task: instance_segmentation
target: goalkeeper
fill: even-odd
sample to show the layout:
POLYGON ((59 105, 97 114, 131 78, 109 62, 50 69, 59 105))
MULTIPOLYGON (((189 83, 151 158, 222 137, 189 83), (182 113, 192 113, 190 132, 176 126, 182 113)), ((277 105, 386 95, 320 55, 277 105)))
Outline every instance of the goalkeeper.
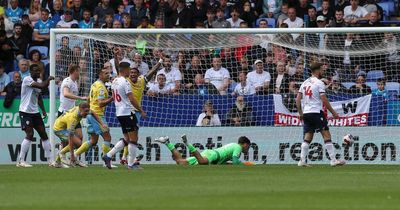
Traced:
POLYGON ((211 165, 227 164, 228 161, 232 161, 232 164, 237 165, 255 165, 251 162, 243 162, 239 160, 241 153, 247 152, 250 146, 250 140, 246 136, 242 136, 238 138, 238 143, 232 143, 228 144, 216 149, 208 150, 210 149, 205 150, 200 153, 193 145, 187 142, 186 135, 183 135, 182 138, 183 143, 187 146, 190 152, 194 157, 191 157, 184 159, 179 152, 175 149, 175 145, 170 142, 168 137, 160 137, 154 141, 165 144, 172 153, 174 159, 178 165, 211 165))

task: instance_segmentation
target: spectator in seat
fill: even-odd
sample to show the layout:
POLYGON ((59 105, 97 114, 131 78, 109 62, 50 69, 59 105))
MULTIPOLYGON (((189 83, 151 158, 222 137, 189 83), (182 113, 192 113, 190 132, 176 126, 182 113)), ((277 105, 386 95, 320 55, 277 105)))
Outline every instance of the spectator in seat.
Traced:
POLYGON ((339 9, 338 8, 335 12, 335 18, 331 21, 329 22, 328 27, 346 27, 347 25, 347 24, 344 19, 344 14, 343 10, 339 9))
POLYGON ((231 18, 227 19, 226 22, 227 20, 230 24, 232 28, 240 28, 240 24, 243 20, 239 18, 240 13, 238 8, 234 7, 231 12, 231 18))
POLYGON ((221 124, 220 118, 219 117, 217 113, 214 109, 213 104, 210 100, 207 100, 204 105, 203 107, 203 111, 198 117, 196 124, 196 126, 220 126, 221 124))
POLYGON ((157 75, 157 83, 153 85, 152 84, 147 92, 147 95, 150 96, 154 97, 161 96, 170 95, 174 93, 176 93, 173 89, 172 84, 167 84, 166 81, 166 76, 163 74, 161 73, 157 75))
POLYGON ((240 15, 240 19, 241 19, 249 24, 250 27, 254 27, 255 26, 255 22, 257 18, 257 14, 256 13, 251 6, 251 5, 250 1, 246 0, 243 4, 243 8, 241 13, 240 15))
POLYGON ((308 7, 309 9, 311 5, 310 5, 308 0, 298 0, 298 2, 295 7, 296 11, 296 13, 297 17, 298 17, 302 19, 304 18, 304 16, 308 14, 308 7))
POLYGON ((269 88, 271 77, 269 72, 265 71, 264 70, 264 65, 262 60, 256 60, 254 63, 254 70, 247 75, 247 80, 249 84, 255 87, 256 93, 256 94, 260 95, 267 94, 269 90, 269 88))
POLYGON ((34 65, 32 64, 37 64, 40 70, 41 74, 40 78, 43 80, 44 80, 45 67, 43 62, 41 61, 42 57, 39 51, 37 50, 32 50, 29 54, 29 66, 34 65))
POLYGON ((364 27, 379 27, 383 26, 380 21, 379 19, 379 15, 377 11, 376 11, 369 13, 368 22, 367 22, 361 25, 364 27))
POLYGON ((140 53, 135 53, 134 56, 133 61, 134 59, 134 63, 133 63, 135 67, 137 67, 140 73, 140 75, 146 75, 149 70, 149 67, 147 63, 143 61, 142 55, 138 54, 140 53))
POLYGON ((101 28, 105 28, 103 29, 109 28, 113 28, 113 18, 112 14, 106 14, 105 16, 105 20, 104 24, 99 27, 101 28))
POLYGON ((40 20, 41 16, 41 7, 40 0, 31 0, 30 6, 29 9, 25 12, 28 14, 29 18, 33 25, 34 25, 40 20))
POLYGON ((78 21, 78 22, 82 20, 82 19, 84 8, 82 5, 82 0, 73 0, 72 7, 70 8, 72 12, 72 15, 73 19, 78 21))
POLYGON ((273 93, 278 94, 288 93, 289 91, 289 77, 285 70, 285 66, 284 62, 280 61, 277 64, 276 73, 275 71, 271 79, 273 93))
POLYGON ((185 88, 185 93, 195 95, 203 95, 201 96, 210 95, 214 95, 219 94, 219 92, 216 88, 215 86, 210 83, 205 83, 204 78, 202 74, 196 74, 194 78, 194 83, 191 83, 185 84, 186 90, 185 88))
POLYGON ((174 27, 181 28, 189 28, 192 26, 191 19, 190 9, 186 7, 186 1, 184 0, 178 0, 178 5, 176 9, 171 12, 171 17, 165 19, 170 20, 170 23, 166 23, 167 26, 169 26, 169 28, 176 28, 174 27))
POLYGON ((166 78, 166 86, 171 87, 173 93, 179 93, 182 77, 181 73, 177 68, 173 67, 172 68, 172 64, 170 56, 166 55, 163 58, 163 64, 164 68, 160 69, 157 73, 157 76, 155 77, 158 77, 158 75, 163 74, 166 78))
POLYGON ((291 81, 295 81, 298 84, 300 84, 305 81, 306 77, 305 76, 305 71, 304 64, 301 62, 300 62, 296 64, 296 71, 294 75, 292 76, 291 77, 291 81))
POLYGON ((136 28, 154 28, 156 27, 150 24, 149 19, 147 16, 144 16, 141 21, 138 27, 136 28))
POLYGON ((221 0, 219 1, 220 3, 220 7, 223 12, 224 16, 223 14, 224 19, 226 19, 230 18, 232 6, 229 6, 228 4, 228 0, 221 0))
POLYGON ((21 36, 30 43, 32 43, 33 34, 34 30, 34 25, 33 27, 29 19, 28 15, 23 15, 21 19, 22 29, 21 36))
POLYGON ((264 17, 273 18, 277 19, 279 17, 283 1, 281 0, 263 0, 262 8, 263 14, 260 15, 260 18, 264 17))
POLYGON ((196 80, 195 78, 198 74, 202 76, 202 79, 204 83, 204 79, 203 76, 205 72, 205 70, 198 55, 193 55, 191 59, 191 62, 186 67, 184 71, 183 72, 183 82, 185 86, 186 89, 190 89, 194 84, 192 82, 196 80))
MULTIPOLYGON (((288 26, 288 28, 299 28, 303 27, 304 24, 303 19, 297 16, 296 15, 296 9, 294 8, 289 8, 288 13, 288 18, 282 23, 286 23, 288 26)), ((296 40, 300 35, 298 34, 292 34, 293 40, 296 40)))
MULTIPOLYGON (((64 13, 64 11, 62 7, 62 1, 60 0, 55 0, 53 4, 53 6, 51 9, 50 7, 51 19, 54 23, 58 23, 61 19, 61 17, 64 13)), ((42 7, 45 8, 47 7, 42 7)))
POLYGON ((371 88, 365 84, 366 78, 365 80, 365 76, 361 75, 357 77, 356 84, 350 87, 349 92, 349 93, 356 94, 360 94, 364 95, 371 94, 371 88))
POLYGON ((57 28, 72 28, 70 27, 74 24, 78 25, 78 21, 73 19, 72 12, 71 10, 66 10, 63 17, 61 19, 56 25, 57 28))
POLYGON ((114 20, 112 26, 112 28, 122 28, 122 23, 118 20, 114 20))
POLYGON ((207 20, 204 21, 204 27, 207 28, 213 28, 212 23, 215 21, 216 17, 216 9, 214 8, 208 8, 207 10, 206 17, 207 15, 207 20))
POLYGON ((3 62, 0 62, 0 92, 4 92, 5 87, 10 83, 10 78, 6 72, 5 73, 5 68, 3 62))
POLYGON ((207 70, 205 74, 205 81, 206 83, 210 83, 212 84, 217 88, 221 95, 225 95, 227 94, 227 90, 229 86, 230 82, 230 75, 228 70, 222 66, 221 58, 217 56, 214 56, 212 60, 212 65, 213 67, 207 70))
POLYGON ((18 63, 19 71, 18 71, 20 75, 22 81, 25 77, 30 76, 29 65, 29 61, 23 58, 21 59, 20 59, 18 63))
POLYGON ((113 18, 114 12, 114 10, 110 7, 109 2, 110 4, 110 0, 101 0, 101 3, 95 8, 93 13, 93 17, 98 26, 102 26, 105 22, 105 18, 107 14, 111 15, 113 18))
POLYGON ((143 0, 134 0, 134 6, 131 8, 129 13, 131 18, 131 26, 134 28, 138 27, 143 17, 144 17, 147 15, 147 11, 143 3, 143 0))
POLYGON ((390 32, 386 32, 382 41, 376 48, 381 50, 384 49, 385 53, 384 62, 386 62, 386 67, 384 71, 387 81, 393 81, 400 82, 400 75, 399 71, 400 63, 400 54, 398 49, 399 43, 398 38, 394 33, 390 32))
POLYGON ((236 99, 235 103, 235 107, 232 107, 228 113, 227 116, 228 125, 233 126, 249 126, 254 125, 253 116, 253 111, 251 107, 246 103, 244 97, 239 95, 236 99))
POLYGON ((45 46, 49 47, 50 33, 50 29, 54 27, 55 25, 53 21, 49 19, 49 11, 46 9, 45 9, 41 11, 41 18, 34 26, 33 37, 33 41, 35 41, 31 44, 36 45, 45 46))
POLYGON ((341 84, 339 78, 337 77, 332 77, 332 81, 326 88, 326 93, 329 95, 333 95, 344 94, 348 93, 348 91, 346 87, 341 84))
POLYGON ((17 60, 18 60, 24 57, 25 56, 27 47, 29 42, 22 36, 22 25, 21 23, 17 23, 15 24, 14 25, 14 31, 13 36, 9 38, 9 40, 12 45, 13 46, 11 46, 16 56, 17 60))
POLYGON ((316 28, 317 26, 317 12, 315 7, 314 6, 310 6, 308 9, 308 13, 309 19, 308 23, 306 23, 306 26, 309 28, 316 28))
POLYGON ((389 94, 388 92, 385 88, 386 83, 384 79, 383 78, 379 78, 376 83, 377 83, 377 89, 373 90, 372 93, 374 95, 383 96, 387 101, 389 98, 389 94))
POLYGON ((194 3, 191 8, 191 23, 192 27, 195 27, 196 22, 203 22, 207 19, 206 12, 207 14, 207 9, 205 3, 204 5, 204 0, 194 0, 194 3))
POLYGON ((285 2, 283 2, 281 8, 279 15, 277 18, 277 22, 279 27, 284 21, 285 20, 288 18, 288 11, 289 7, 287 3, 285 2))
POLYGON ((334 17, 334 13, 332 9, 330 7, 330 0, 324 0, 322 1, 321 10, 317 12, 317 17, 320 16, 324 16, 327 23, 330 23, 330 21, 333 21, 334 17))
POLYGON ((117 13, 115 14, 114 15, 113 19, 115 20, 113 21, 117 20, 121 22, 122 24, 122 16, 125 10, 125 8, 124 4, 119 4, 121 5, 118 5, 117 9, 117 13))
POLYGON ((295 81, 289 80, 289 92, 287 93, 282 94, 282 97, 283 103, 290 112, 297 112, 296 102, 296 98, 299 88, 299 86, 295 81))
POLYGON ((239 73, 244 72, 247 74, 249 72, 253 71, 253 69, 251 65, 249 65, 249 62, 247 57, 246 56, 242 56, 244 57, 241 57, 240 62, 239 62, 237 70, 239 73))
POLYGON ((10 72, 14 70, 14 54, 12 46, 14 46, 13 45, 8 38, 7 40, 6 32, 4 30, 0 30, 0 61, 2 61, 6 72, 10 72))
POLYGON ((79 23, 79 28, 94 28, 94 20, 91 16, 91 11, 86 9, 83 12, 82 16, 82 20, 79 23))
POLYGON ((73 53, 69 45, 69 37, 67 36, 63 36, 61 39, 61 48, 59 50, 61 54, 63 60, 68 60, 70 61, 72 57, 73 53))
POLYGON ((13 74, 13 81, 8 84, 5 88, 3 92, 1 92, 1 95, 5 95, 5 97, 3 105, 5 108, 9 108, 12 104, 12 103, 16 96, 20 96, 21 92, 21 85, 22 83, 21 76, 18 71, 13 74))
POLYGON ((231 23, 224 18, 224 11, 220 8, 218 8, 216 14, 216 19, 212 24, 212 28, 231 28, 231 23))
POLYGON ((344 16, 345 22, 349 24, 354 26, 355 25, 360 21, 364 20, 368 20, 368 11, 363 7, 359 6, 359 0, 350 0, 350 6, 346 6, 344 9, 344 16))
MULTIPOLYGON (((122 24, 123 28, 133 28, 132 24, 131 23, 131 18, 129 13, 123 13, 122 16, 122 24)), ((143 18, 142 21, 143 23, 143 18)))
POLYGON ((10 0, 10 7, 7 8, 5 12, 5 16, 13 23, 17 23, 21 20, 22 16, 24 13, 23 9, 20 8, 18 4, 19 3, 18 0, 10 0))
POLYGON ((240 72, 239 77, 239 83, 236 85, 232 94, 232 96, 237 96, 250 95, 254 95, 256 92, 255 87, 249 83, 247 81, 247 73, 245 72, 240 72))

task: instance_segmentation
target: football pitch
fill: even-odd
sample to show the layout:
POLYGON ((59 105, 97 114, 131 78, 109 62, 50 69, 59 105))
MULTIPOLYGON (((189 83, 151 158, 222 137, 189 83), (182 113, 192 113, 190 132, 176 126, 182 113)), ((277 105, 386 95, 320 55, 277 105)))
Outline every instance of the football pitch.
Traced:
POLYGON ((341 210, 346 209, 358 209, 362 210, 375 209, 400 209, 400 167, 396 165, 349 165, 342 167, 332 168, 326 165, 315 165, 311 168, 300 168, 294 165, 258 165, 253 167, 237 166, 207 166, 185 167, 170 165, 144 165, 144 170, 138 171, 129 171, 121 167, 111 170, 97 166, 86 168, 56 169, 41 165, 36 165, 32 168, 18 168, 9 165, 0 167, 0 209, 57 209, 89 209, 174 210, 188 210, 192 209, 205 210, 217 209, 221 210, 274 209, 294 209, 298 210, 323 209, 341 210))

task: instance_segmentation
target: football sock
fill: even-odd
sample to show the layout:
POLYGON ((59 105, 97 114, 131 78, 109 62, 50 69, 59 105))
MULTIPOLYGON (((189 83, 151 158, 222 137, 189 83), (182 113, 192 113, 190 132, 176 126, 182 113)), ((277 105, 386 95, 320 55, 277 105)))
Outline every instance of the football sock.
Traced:
POLYGON ((119 140, 121 141, 118 141, 116 145, 106 154, 108 158, 109 157, 110 158, 118 152, 122 150, 124 148, 125 144, 123 140, 119 140))
POLYGON ((42 147, 45 153, 45 157, 46 157, 48 161, 51 161, 51 145, 49 140, 48 139, 46 140, 42 140, 42 147))
POLYGON ((66 145, 60 152, 60 154, 64 154, 63 155, 69 152, 70 150, 70 149, 69 145, 66 145))
POLYGON ((189 150, 190 153, 192 153, 198 150, 191 144, 189 143, 188 142, 187 146, 189 150))
POLYGON ((332 144, 331 140, 327 140, 329 141, 325 141, 325 146, 331 160, 332 161, 336 160, 336 159, 335 155, 336 156, 333 144, 332 144))
POLYGON ((309 150, 309 142, 305 141, 303 141, 303 143, 301 145, 301 152, 300 157, 302 162, 306 162, 306 158, 308 154, 309 150))
POLYGON ((125 146, 124 149, 122 159, 126 159, 128 155, 128 146, 125 146))
POLYGON ((31 144, 31 141, 30 141, 26 139, 25 138, 21 144, 21 149, 19 159, 19 161, 25 161, 25 157, 28 151, 31 144))
POLYGON ((175 145, 171 143, 167 143, 166 145, 169 150, 172 151, 174 148, 175 150, 175 145))
POLYGON ((75 156, 79 156, 83 153, 89 150, 92 145, 91 144, 89 141, 87 141, 83 143, 75 152, 75 156))
POLYGON ((128 146, 128 152, 129 150, 128 157, 128 166, 132 166, 136 157, 137 145, 133 143, 129 143, 128 146))
POLYGON ((102 150, 103 154, 107 154, 111 149, 110 144, 112 143, 108 141, 103 141, 102 148, 102 150))

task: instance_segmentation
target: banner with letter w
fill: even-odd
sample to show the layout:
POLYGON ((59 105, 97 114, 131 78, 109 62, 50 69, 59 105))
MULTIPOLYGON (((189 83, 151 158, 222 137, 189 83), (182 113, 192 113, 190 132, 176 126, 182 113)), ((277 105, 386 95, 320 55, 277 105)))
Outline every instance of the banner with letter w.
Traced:
MULTIPOLYGON (((339 119, 333 119, 331 114, 332 113, 328 112, 328 122, 330 126, 368 126, 368 118, 371 99, 371 95, 367 95, 365 96, 349 100, 330 102, 333 108, 339 115, 339 119)), ((301 126, 302 122, 300 121, 298 112, 292 112, 293 107, 289 107, 285 106, 281 95, 274 94, 274 122, 275 126, 301 126)), ((294 102, 286 105, 295 106, 294 102)), ((322 111, 327 112, 326 109, 322 111)))

